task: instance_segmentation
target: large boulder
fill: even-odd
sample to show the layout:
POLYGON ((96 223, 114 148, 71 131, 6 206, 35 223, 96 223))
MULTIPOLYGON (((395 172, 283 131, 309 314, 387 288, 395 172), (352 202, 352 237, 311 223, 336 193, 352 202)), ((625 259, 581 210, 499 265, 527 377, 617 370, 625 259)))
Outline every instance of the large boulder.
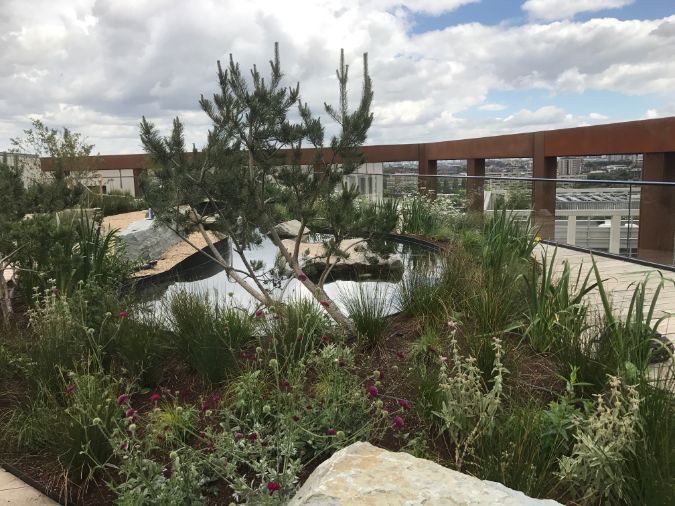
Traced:
POLYGON ((167 227, 158 223, 154 220, 144 219, 132 223, 118 234, 118 238, 122 241, 125 246, 125 251, 124 255, 126 259, 133 261, 141 260, 146 261, 156 260, 160 258, 162 254, 177 244, 181 242, 181 238, 177 234, 167 227))
POLYGON ((337 452, 315 470, 290 502, 289 506, 407 505, 446 506, 561 506, 557 501, 530 498, 521 492, 512 490, 498 483, 486 481, 454 471, 427 460, 416 458, 408 454, 390 452, 373 446, 368 443, 358 442, 337 452))
MULTIPOLYGON (((366 277, 372 277, 380 279, 400 279, 403 273, 404 267, 400 254, 380 255, 369 249, 367 243, 361 238, 345 239, 339 247, 348 253, 348 257, 339 260, 331 272, 331 279, 348 279, 366 277)), ((325 249, 322 243, 315 243, 301 242, 300 247, 300 266, 304 273, 312 279, 316 278, 322 273, 326 266, 325 249)), ((282 241, 287 250, 292 251, 295 245, 295 240, 286 239, 282 241)))
MULTIPOLYGON (((276 225, 274 228, 280 238, 296 238, 300 232, 301 224, 300 220, 290 220, 276 225)), ((310 229, 305 226, 303 232, 303 236, 304 236, 310 233, 310 229)))

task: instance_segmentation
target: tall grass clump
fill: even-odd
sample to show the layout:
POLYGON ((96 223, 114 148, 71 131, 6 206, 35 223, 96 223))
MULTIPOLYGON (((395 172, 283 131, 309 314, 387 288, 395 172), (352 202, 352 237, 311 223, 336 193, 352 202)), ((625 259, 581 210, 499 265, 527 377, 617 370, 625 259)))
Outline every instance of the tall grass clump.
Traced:
POLYGON ((430 314, 430 308, 437 308, 439 300, 440 290, 438 283, 437 274, 433 268, 421 268, 406 273, 396 287, 395 299, 395 303, 398 310, 407 315, 415 318, 419 318, 430 314))
POLYGON ((369 351, 379 347, 388 327, 387 317, 391 306, 390 301, 390 290, 377 284, 358 283, 354 290, 341 294, 341 299, 356 329, 359 345, 365 350, 369 351))
POLYGON ((177 349, 195 371, 206 380, 212 383, 219 383, 237 372, 239 367, 238 357, 242 347, 253 339, 254 327, 251 317, 247 312, 233 306, 222 306, 210 299, 209 294, 180 291, 172 295, 168 303, 170 321, 177 349))
MULTIPOLYGON (((587 328, 588 309, 585 300, 586 295, 595 288, 596 284, 589 284, 590 270, 582 280, 581 276, 582 266, 574 276, 568 262, 564 261, 563 272, 554 279, 556 251, 550 260, 544 254, 540 267, 533 263, 531 268, 530 275, 526 277, 528 311, 527 316, 527 325, 524 334, 533 348, 539 352, 551 351, 559 353, 568 348, 580 348, 576 340, 581 339, 587 328)), ((578 357, 563 353, 565 359, 573 359, 578 357)))

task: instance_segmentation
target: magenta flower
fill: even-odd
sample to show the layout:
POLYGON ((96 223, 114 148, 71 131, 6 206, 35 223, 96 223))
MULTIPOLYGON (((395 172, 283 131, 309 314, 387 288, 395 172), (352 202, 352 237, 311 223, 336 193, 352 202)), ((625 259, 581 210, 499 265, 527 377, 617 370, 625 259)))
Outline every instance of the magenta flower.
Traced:
POLYGON ((378 397, 379 393, 379 391, 377 387, 373 385, 371 385, 367 387, 367 389, 368 393, 373 397, 378 397))
POLYGON ((326 430, 326 435, 330 436, 334 436, 337 434, 337 430, 333 428, 330 428, 326 430))
POLYGON ((221 400, 221 396, 217 394, 214 394, 212 397, 212 401, 215 403, 219 402, 221 400))
POLYGON ((401 360, 405 360, 406 357, 404 352, 400 351, 398 351, 397 353, 396 351, 396 356, 401 360))
POLYGON ((405 423, 402 417, 401 416, 397 416, 392 420, 392 424, 395 428, 400 429, 402 429, 405 425, 405 423))
POLYGON ((270 493, 273 493, 281 489, 281 485, 274 481, 271 481, 267 483, 267 488, 270 493))
POLYGON ((135 409, 130 407, 125 412, 125 417, 130 418, 135 416, 136 412, 136 410, 135 409))
POLYGON ((129 314, 126 310, 120 310, 118 313, 118 317, 121 318, 126 318, 130 315, 129 314))
POLYGON ((303 338, 303 336, 302 335, 298 335, 296 338, 296 342, 301 342, 303 338))
POLYGON ((119 445, 119 448, 122 450, 126 450, 127 446, 127 445, 126 441, 121 441, 119 445))
POLYGON ((326 335, 322 335, 320 339, 325 343, 328 343, 329 341, 329 337, 326 335))
POLYGON ((233 436, 236 441, 238 441, 244 438, 244 435, 240 432, 235 432, 233 436))
POLYGON ((264 311, 262 310, 257 310, 255 313, 255 317, 257 318, 261 318, 264 314, 264 311))
POLYGON ((117 397, 117 404, 120 405, 121 405, 129 400, 129 395, 125 393, 124 393, 117 397))
POLYGON ((257 433, 256 432, 252 432, 248 434, 247 439, 251 441, 256 441, 258 437, 257 433))
POLYGON ((307 276, 303 273, 299 273, 296 278, 302 282, 303 282, 307 280, 307 276))
POLYGON ((150 397, 149 400, 152 402, 156 402, 161 398, 161 394, 157 393, 153 393, 150 397))
POLYGON ((404 399, 399 399, 398 404, 406 411, 410 410, 411 404, 408 400, 404 399))
POLYGON ((321 300, 320 303, 323 307, 328 308, 330 305, 330 301, 326 300, 321 300))
POLYGON ((72 393, 76 388, 76 386, 74 385, 68 385, 65 390, 65 393, 68 394, 72 394, 72 393))

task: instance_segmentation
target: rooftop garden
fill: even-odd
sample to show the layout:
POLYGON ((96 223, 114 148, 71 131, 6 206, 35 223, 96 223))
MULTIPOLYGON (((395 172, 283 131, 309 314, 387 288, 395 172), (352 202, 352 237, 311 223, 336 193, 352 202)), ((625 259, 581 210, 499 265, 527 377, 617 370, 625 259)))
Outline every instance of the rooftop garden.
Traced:
POLYGON ((504 208, 489 218, 463 213, 456 203, 420 193, 395 201, 369 203, 342 182, 363 161, 358 149, 370 127, 372 90, 366 64, 361 100, 353 113, 347 108, 347 67, 339 64, 340 107, 325 109, 338 125, 336 136, 324 143, 324 128, 300 99, 297 88, 282 88, 277 54, 267 81, 254 69, 248 85, 234 62, 218 70, 219 94, 200 103, 213 122, 208 146, 187 156, 179 120, 167 138, 144 118, 140 136, 154 163, 144 184, 145 198, 163 224, 187 239, 196 232, 206 239, 205 255, 251 296, 249 305, 225 301, 203 291, 176 290, 157 311, 133 291, 135 263, 125 260, 115 231, 105 230, 92 212, 46 213, 25 220, 22 208, 5 212, 0 242, 3 269, 16 273, 13 299, 2 276, 3 327, 0 337, 0 461, 21 470, 61 496, 81 504, 285 504, 317 465, 356 440, 412 454, 540 498, 552 498, 567 504, 667 504, 675 494, 675 412, 672 393, 675 382, 671 353, 658 338, 653 302, 660 292, 647 293, 645 282, 635 286, 628 317, 618 317, 597 267, 585 278, 567 266, 558 274, 554 253, 536 262, 537 231, 504 208), (332 272, 363 247, 383 258, 392 254, 391 234, 424 240, 433 252, 414 257, 394 286, 360 284, 338 300, 326 293, 332 272), (321 268, 305 272, 303 230, 319 231, 321 268), (273 266, 252 260, 248 253, 267 239, 280 251, 273 266), (284 242, 274 227, 291 218, 301 222, 294 239, 284 242), (239 268, 223 255, 208 233, 229 240, 239 268), (317 149, 309 170, 297 151, 307 143, 317 149), (299 297, 283 298, 278 295, 291 280, 301 291, 299 297), (592 291, 601 295, 602 311, 592 310, 585 296, 592 291), (650 374, 651 363, 667 360, 658 377, 650 374), (288 121, 290 109, 298 105, 299 123, 288 121))

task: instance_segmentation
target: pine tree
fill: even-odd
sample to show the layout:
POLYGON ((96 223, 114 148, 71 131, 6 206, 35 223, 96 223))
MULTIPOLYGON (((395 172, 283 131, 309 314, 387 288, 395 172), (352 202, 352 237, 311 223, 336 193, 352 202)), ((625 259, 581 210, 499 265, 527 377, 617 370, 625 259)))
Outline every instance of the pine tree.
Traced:
POLYGON ((337 75, 340 101, 337 109, 324 103, 325 111, 339 126, 339 134, 332 137, 326 147, 324 125, 301 100, 299 83, 292 87, 283 87, 278 47, 275 43, 274 59, 270 63, 270 76, 266 81, 254 65, 248 82, 231 56, 227 70, 217 63, 219 90, 211 100, 201 97, 200 106, 212 121, 205 148, 186 153, 182 124, 176 117, 170 137, 162 137, 154 125, 143 118, 141 124, 141 141, 155 163, 142 183, 145 196, 160 221, 175 229, 184 237, 192 230, 198 229, 209 246, 209 256, 220 264, 234 280, 261 304, 269 306, 277 303, 262 280, 262 270, 245 256, 247 246, 260 242, 264 233, 269 235, 294 275, 326 309, 332 318, 343 327, 352 329, 351 323, 324 291, 324 284, 335 264, 348 256, 349 252, 340 248, 342 241, 356 233, 376 243, 396 225, 396 215, 390 206, 359 206, 357 189, 343 183, 344 176, 352 174, 365 160, 360 148, 365 141, 373 116, 370 110, 373 94, 366 53, 363 59, 363 86, 360 102, 353 112, 349 112, 347 96, 348 70, 342 51, 337 75), (302 272, 299 260, 301 239, 308 222, 323 217, 334 235, 324 242, 326 268, 318 279, 311 280, 302 272), (287 249, 275 229, 275 205, 283 204, 292 217, 300 221, 301 229, 292 249, 287 249), (206 231, 206 212, 207 208, 211 219, 208 226, 227 236, 246 269, 240 272, 228 264, 211 241, 206 231), (301 165, 300 149, 306 146, 314 151, 310 167, 301 165), (289 121, 289 112, 297 106, 300 122, 289 121))

